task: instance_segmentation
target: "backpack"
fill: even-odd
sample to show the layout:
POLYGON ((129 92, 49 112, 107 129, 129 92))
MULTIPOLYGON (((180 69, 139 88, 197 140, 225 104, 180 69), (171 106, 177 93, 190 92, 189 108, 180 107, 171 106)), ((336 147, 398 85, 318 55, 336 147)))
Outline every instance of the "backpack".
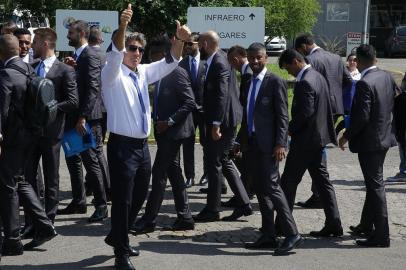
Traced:
POLYGON ((44 78, 38 76, 33 72, 28 71, 16 65, 10 65, 9 68, 16 70, 28 77, 27 78, 27 90, 26 94, 25 103, 24 118, 27 125, 27 128, 35 130, 41 130, 46 127, 50 124, 55 121, 57 114, 57 103, 58 103, 55 99, 55 89, 53 84, 51 80, 44 78))

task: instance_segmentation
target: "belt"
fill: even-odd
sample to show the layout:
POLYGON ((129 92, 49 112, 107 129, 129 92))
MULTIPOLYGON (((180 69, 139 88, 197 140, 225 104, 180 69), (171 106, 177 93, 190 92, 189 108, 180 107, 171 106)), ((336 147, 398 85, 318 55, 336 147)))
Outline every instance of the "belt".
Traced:
POLYGON ((143 146, 147 143, 148 139, 146 138, 141 138, 143 139, 138 138, 134 138, 126 136, 113 133, 110 133, 109 138, 109 140, 111 140, 123 142, 136 145, 143 146))

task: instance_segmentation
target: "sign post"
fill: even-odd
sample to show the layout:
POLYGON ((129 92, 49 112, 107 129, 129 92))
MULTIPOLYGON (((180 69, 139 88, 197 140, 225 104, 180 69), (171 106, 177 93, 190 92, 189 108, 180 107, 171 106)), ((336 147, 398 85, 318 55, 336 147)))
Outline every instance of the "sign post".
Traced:
POLYGON ((56 10, 56 30, 58 37, 56 48, 59 51, 72 51, 75 49, 68 45, 68 40, 66 37, 68 32, 69 24, 77 20, 82 20, 87 21, 90 27, 95 26, 99 28, 103 34, 103 38, 105 41, 101 46, 102 50, 106 50, 110 43, 111 37, 113 31, 118 28, 118 11, 109 11, 87 10, 62 10, 58 9, 60 10, 56 10))
POLYGON ((236 45, 247 47, 254 42, 259 42, 263 44, 265 32, 265 9, 262 7, 189 7, 187 14, 188 25, 192 32, 204 32, 210 30, 217 32, 220 38, 220 47, 226 49, 236 45))

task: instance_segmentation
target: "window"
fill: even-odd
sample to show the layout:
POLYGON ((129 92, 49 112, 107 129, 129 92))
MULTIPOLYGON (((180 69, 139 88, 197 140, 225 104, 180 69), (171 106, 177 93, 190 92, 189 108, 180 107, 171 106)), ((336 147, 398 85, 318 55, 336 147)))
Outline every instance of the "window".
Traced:
POLYGON ((327 13, 326 11, 327 16, 326 20, 329 21, 349 21, 349 15, 350 5, 349 3, 335 2, 330 2, 332 3, 327 3, 327 13))

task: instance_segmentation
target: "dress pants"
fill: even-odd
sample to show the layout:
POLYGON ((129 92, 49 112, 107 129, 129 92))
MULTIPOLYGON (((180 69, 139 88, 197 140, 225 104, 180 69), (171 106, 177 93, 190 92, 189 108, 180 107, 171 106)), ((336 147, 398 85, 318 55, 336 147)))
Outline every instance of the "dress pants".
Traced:
POLYGON ((146 198, 151 174, 151 159, 147 139, 137 139, 110 133, 107 149, 107 155, 111 179, 112 206, 111 215, 111 230, 108 237, 113 240, 114 251, 116 256, 129 255, 129 242, 128 233, 129 225, 132 225, 146 198))
POLYGON ((389 239, 389 234, 388 215, 385 190, 383 178, 383 166, 387 151, 388 150, 381 150, 383 151, 357 153, 363 175, 365 180, 366 190, 366 197, 362 214, 364 220, 361 219, 361 224, 370 228, 374 225, 374 239, 384 241, 389 239))
POLYGON ((272 153, 265 153, 261 151, 261 147, 257 143, 255 138, 249 139, 249 149, 244 153, 247 157, 247 166, 253 177, 253 182, 255 193, 257 196, 260 210, 262 217, 262 226, 264 234, 270 237, 275 237, 274 209, 277 212, 279 224, 285 236, 289 236, 298 234, 298 230, 284 193, 279 183, 280 179, 279 170, 279 162, 275 160, 272 153))
POLYGON ((329 176, 326 164, 326 156, 324 152, 324 148, 317 147, 304 149, 296 147, 292 141, 281 180, 281 185, 291 210, 293 210, 298 183, 299 185, 306 170, 313 176, 313 181, 319 193, 320 199, 322 203, 326 218, 325 226, 334 228, 341 227, 341 222, 336 199, 335 191, 333 186, 329 180, 329 176))
POLYGON ((59 201, 58 193, 59 195, 59 183, 60 179, 59 176, 60 156, 61 140, 56 138, 56 139, 44 137, 40 137, 37 141, 30 146, 29 156, 26 167, 26 181, 31 184, 37 194, 41 199, 41 189, 37 179, 39 164, 42 156, 42 166, 44 174, 44 203, 47 216, 53 221, 55 218, 59 201))
POLYGON ((235 127, 227 128, 222 128, 221 131, 222 136, 220 140, 214 141, 212 138, 211 131, 212 127, 210 124, 206 131, 207 145, 206 143, 207 151, 207 157, 208 189, 206 210, 214 212, 220 212, 221 196, 221 182, 222 184, 223 174, 236 197, 237 203, 240 206, 248 205, 250 203, 249 198, 235 166, 229 157, 229 153, 233 146, 236 128, 235 127))
POLYGON ((88 122, 91 127, 93 135, 96 140, 96 148, 91 148, 83 152, 79 155, 76 155, 66 158, 67 165, 71 179, 73 203, 76 204, 86 204, 86 200, 83 176, 82 161, 88 175, 91 186, 93 191, 96 207, 106 205, 106 197, 103 179, 103 175, 98 156, 103 154, 102 132, 101 125, 101 120, 93 120, 88 122))
POLYGON ((17 192, 18 182, 23 181, 24 177, 23 173, 24 169, 24 160, 26 148, 24 143, 11 146, 2 145, 0 159, 0 215, 3 225, 3 230, 4 234, 3 245, 7 244, 11 246, 20 242, 20 231, 19 208, 19 201, 17 192))
MULTIPOLYGON (((195 138, 195 134, 188 138, 184 139, 183 144, 183 153, 184 165, 185 177, 188 179, 195 178, 195 158, 194 154, 195 138)), ((201 113, 193 113, 194 126, 199 128, 199 137, 200 143, 203 147, 203 169, 205 175, 207 171, 207 155, 204 146, 206 138, 205 124, 202 117, 203 117, 201 113)))
POLYGON ((189 206, 187 193, 180 165, 180 155, 179 151, 182 144, 183 140, 175 140, 168 138, 165 134, 159 135, 156 134, 157 146, 157 151, 154 163, 152 169, 152 189, 148 197, 148 198, 143 219, 144 220, 150 223, 155 223, 155 220, 158 215, 164 196, 168 176, 172 189, 178 218, 188 219, 192 218, 189 206))

